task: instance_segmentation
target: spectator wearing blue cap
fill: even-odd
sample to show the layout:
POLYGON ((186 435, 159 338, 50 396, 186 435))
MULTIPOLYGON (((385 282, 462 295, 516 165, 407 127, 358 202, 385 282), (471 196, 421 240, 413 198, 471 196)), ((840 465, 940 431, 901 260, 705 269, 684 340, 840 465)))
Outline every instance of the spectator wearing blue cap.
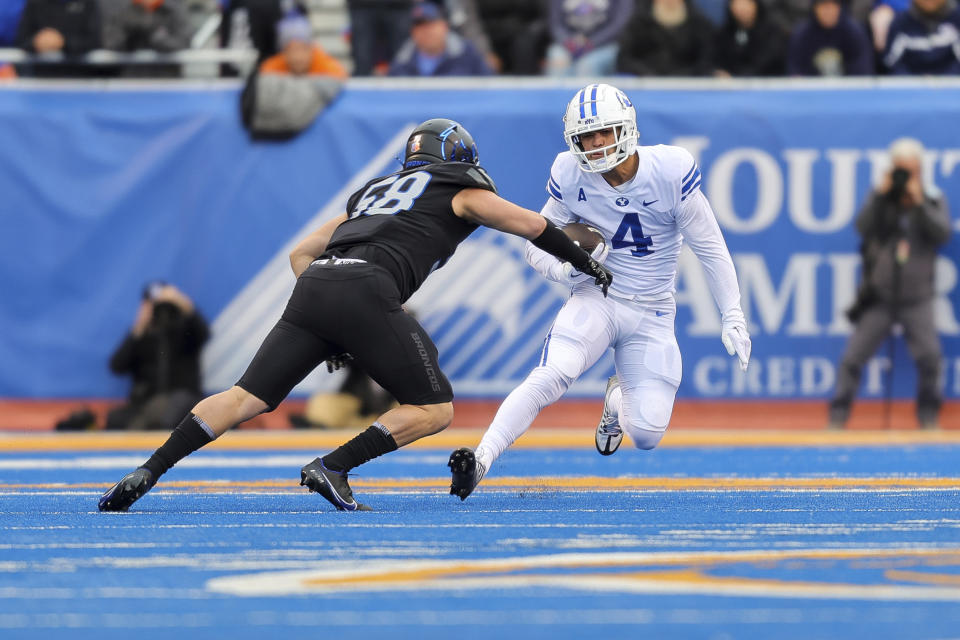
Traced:
POLYGON ((493 71, 482 55, 471 42, 451 30, 442 9, 431 2, 423 2, 414 6, 410 14, 411 18, 410 38, 398 52, 389 69, 389 76, 470 76, 491 75, 493 71))

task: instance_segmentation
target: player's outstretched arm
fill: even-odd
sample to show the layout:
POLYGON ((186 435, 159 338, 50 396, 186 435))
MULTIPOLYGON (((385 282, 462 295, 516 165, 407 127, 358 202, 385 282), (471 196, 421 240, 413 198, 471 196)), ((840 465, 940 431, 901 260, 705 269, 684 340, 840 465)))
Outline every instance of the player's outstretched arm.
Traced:
POLYGON ((304 238, 291 252, 289 256, 291 267, 296 277, 300 276, 310 263, 323 253, 337 227, 347 219, 347 214, 344 213, 328 221, 304 238))
POLYGON ((746 370, 751 356, 752 345, 741 306, 739 285, 733 262, 711 207, 703 194, 697 189, 685 203, 683 212, 685 219, 681 229, 684 238, 702 264, 710 288, 721 314, 721 340, 729 355, 738 357, 741 369, 746 370))
MULTIPOLYGON (((589 278, 589 276, 578 271, 568 262, 562 262, 558 259, 533 245, 529 240, 524 246, 524 258, 536 271, 549 280, 569 286, 589 278)), ((609 246, 604 242, 596 247, 590 254, 593 259, 602 264, 609 252, 609 246)))
POLYGON ((532 240, 543 234, 547 221, 540 214, 510 202, 490 191, 482 189, 468 188, 458 192, 453 200, 452 205, 456 215, 468 221, 532 240))
POLYGON ((605 296, 612 279, 612 274, 578 246, 554 225, 541 215, 510 202, 489 191, 478 189, 463 189, 453 198, 453 208, 456 215, 466 220, 528 239, 537 247, 565 262, 571 263, 577 270, 594 278, 597 285, 601 287, 605 296))

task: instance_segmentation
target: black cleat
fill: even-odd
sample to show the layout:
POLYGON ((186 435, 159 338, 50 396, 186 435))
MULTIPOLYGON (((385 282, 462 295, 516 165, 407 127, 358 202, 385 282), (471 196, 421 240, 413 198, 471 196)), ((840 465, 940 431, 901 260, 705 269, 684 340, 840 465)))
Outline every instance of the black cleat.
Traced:
POLYGON ((100 511, 122 512, 128 510, 130 506, 151 489, 156 481, 150 471, 144 467, 140 467, 129 473, 110 489, 101 496, 98 506, 100 511))
POLYGON ((450 494, 458 496, 463 501, 469 496, 483 478, 486 470, 483 464, 477 462, 475 452, 468 448, 460 448, 452 453, 448 462, 448 466, 451 470, 452 474, 450 494))
POLYGON ((320 458, 316 459, 301 469, 301 486, 305 486, 312 492, 318 493, 332 504, 339 510, 354 511, 358 510, 369 511, 369 507, 359 503, 353 498, 352 491, 347 481, 347 474, 330 470, 325 467, 320 458))

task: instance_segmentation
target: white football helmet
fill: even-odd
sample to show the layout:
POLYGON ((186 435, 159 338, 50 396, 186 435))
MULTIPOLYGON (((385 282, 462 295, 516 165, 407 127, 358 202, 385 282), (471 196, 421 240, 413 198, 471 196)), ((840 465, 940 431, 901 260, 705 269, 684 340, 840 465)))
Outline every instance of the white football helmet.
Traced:
POLYGON ((632 103, 622 91, 608 84, 591 84, 578 92, 568 104, 564 118, 564 136, 571 152, 577 159, 583 171, 592 173, 609 171, 630 157, 636 149, 638 136, 636 124, 636 113, 632 103), (599 149, 584 150, 580 141, 581 134, 613 127, 615 134, 615 142, 599 149), (603 156, 591 160, 587 155, 603 151, 603 156))

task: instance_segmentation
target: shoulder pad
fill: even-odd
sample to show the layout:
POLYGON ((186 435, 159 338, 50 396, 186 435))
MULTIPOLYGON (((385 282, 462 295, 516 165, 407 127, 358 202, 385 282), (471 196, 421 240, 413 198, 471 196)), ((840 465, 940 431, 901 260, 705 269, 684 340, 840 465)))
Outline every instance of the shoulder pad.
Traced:
POLYGON ((485 189, 496 193, 497 189, 492 179, 481 166, 461 162, 449 162, 445 163, 437 163, 418 167, 418 170, 429 172, 435 179, 450 184, 458 185, 467 188, 476 188, 485 189))
POLYGON ((568 152, 561 152, 555 159, 551 167, 546 187, 547 193, 558 201, 563 201, 562 190, 563 192, 563 185, 569 185, 571 181, 571 171, 573 173, 572 180, 575 182, 580 172, 579 166, 575 158, 568 152))
POLYGON ((569 151, 564 151, 557 155, 551 167, 550 173, 552 178, 559 184, 569 181, 571 174, 575 179, 582 173, 578 162, 569 151))
POLYGON ((700 167, 691 154, 687 150, 677 146, 657 145, 653 150, 658 159, 662 182, 669 189, 677 194, 678 202, 682 202, 699 188, 702 178, 700 167))

